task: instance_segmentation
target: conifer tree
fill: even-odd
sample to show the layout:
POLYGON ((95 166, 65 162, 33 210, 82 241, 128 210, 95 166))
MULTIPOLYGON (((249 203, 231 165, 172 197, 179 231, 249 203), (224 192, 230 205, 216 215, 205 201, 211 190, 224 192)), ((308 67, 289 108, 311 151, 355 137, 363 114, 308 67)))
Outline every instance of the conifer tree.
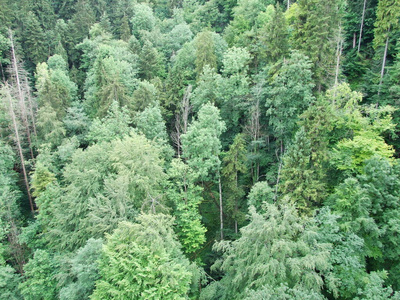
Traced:
POLYGON ((166 215, 147 215, 143 214, 138 217, 136 224, 122 222, 112 235, 108 236, 99 265, 101 278, 96 283, 96 287, 91 299, 125 298, 146 299, 186 299, 190 291, 190 286, 195 270, 181 252, 180 247, 172 230, 173 219, 166 215))

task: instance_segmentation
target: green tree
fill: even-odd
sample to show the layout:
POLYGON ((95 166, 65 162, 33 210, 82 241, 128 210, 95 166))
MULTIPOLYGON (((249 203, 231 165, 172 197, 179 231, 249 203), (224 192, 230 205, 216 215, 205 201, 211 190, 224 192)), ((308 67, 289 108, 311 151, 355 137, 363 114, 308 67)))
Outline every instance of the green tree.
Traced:
POLYGON ((44 250, 36 250, 33 257, 24 267, 24 281, 19 284, 19 288, 25 299, 33 300, 46 299, 53 299, 57 297, 58 292, 57 281, 55 276, 59 267, 58 263, 50 253, 44 250))
POLYGON ((67 65, 63 58, 59 55, 54 55, 48 59, 47 63, 39 63, 36 70, 36 88, 38 92, 38 98, 39 107, 47 106, 52 108, 52 109, 56 114, 56 119, 61 122, 66 115, 66 111, 69 106, 77 97, 77 85, 70 80, 67 70, 67 65))
POLYGON ((164 77, 164 72, 165 74, 164 67, 163 58, 161 53, 159 53, 155 47, 153 47, 152 43, 146 40, 139 55, 139 74, 141 78, 146 80, 150 80, 155 77, 159 76, 160 77, 164 77))
MULTIPOLYGON (((329 270, 329 244, 319 242, 319 236, 316 231, 316 227, 312 220, 300 217, 297 212, 295 207, 282 200, 278 205, 265 203, 265 213, 259 214, 255 211, 254 207, 250 208, 250 223, 241 229, 242 236, 234 242, 224 241, 215 244, 214 249, 224 252, 222 258, 216 262, 213 268, 221 269, 225 274, 219 283, 213 283, 210 288, 216 284, 221 286, 222 295, 221 299, 244 299, 250 292, 259 290, 266 286, 279 287, 282 283, 290 288, 295 288, 305 290, 318 294, 322 288, 324 283, 323 275, 329 270)), ((217 299, 210 297, 207 299, 217 299)))
POLYGON ((191 254, 199 250, 206 240, 205 234, 206 230, 201 221, 201 216, 199 212, 199 206, 203 199, 202 199, 201 194, 202 188, 194 184, 194 180, 195 176, 189 166, 185 164, 179 159, 173 159, 168 171, 169 183, 167 192, 168 198, 174 203, 175 210, 177 235, 182 245, 183 251, 188 254, 191 254))
POLYGON ((244 48, 240 48, 232 47, 226 51, 223 60, 223 76, 219 88, 220 89, 219 96, 221 99, 221 115, 226 123, 227 129, 225 134, 228 140, 232 140, 239 132, 239 127, 242 124, 249 107, 249 103, 248 99, 250 94, 250 79, 247 74, 248 70, 248 65, 251 57, 249 52, 244 48))
POLYGON ((136 127, 140 133, 144 134, 147 139, 153 141, 161 147, 163 153, 165 158, 169 160, 168 158, 172 157, 173 153, 173 149, 169 146, 168 141, 168 137, 165 123, 163 119, 159 105, 157 104, 153 106, 149 106, 143 111, 137 114, 135 118, 136 127))
POLYGON ((47 54, 45 44, 45 36, 42 28, 37 18, 34 13, 30 11, 24 17, 24 28, 22 33, 23 47, 25 55, 31 65, 34 66, 41 62, 45 61, 47 54))
POLYGON ((215 52, 215 46, 212 34, 212 32, 208 31, 203 31, 197 35, 195 39, 196 55, 196 62, 195 60, 197 77, 199 78, 203 71, 203 69, 207 64, 211 68, 217 68, 217 58, 215 52))
POLYGON ((379 94, 385 72, 385 69, 389 46, 394 42, 400 29, 400 24, 399 20, 400 16, 400 9, 396 2, 392 0, 380 0, 378 2, 377 13, 376 11, 377 16, 375 24, 374 40, 373 42, 375 51, 384 46, 384 52, 382 58, 380 77, 379 87, 378 94, 379 94))
POLYGON ((140 210, 148 210, 155 211, 162 207, 161 190, 161 184, 165 177, 163 170, 163 162, 160 158, 160 150, 152 145, 145 137, 133 133, 121 139, 116 139, 111 142, 102 142, 89 147, 84 151, 78 148, 72 156, 72 161, 65 168, 63 174, 63 180, 65 187, 58 187, 54 184, 47 188, 40 196, 38 200, 40 211, 38 218, 43 226, 43 237, 50 247, 60 250, 74 250, 84 245, 89 237, 100 238, 107 232, 114 230, 120 221, 133 220, 140 210))
POLYGON ((106 141, 108 142, 117 138, 122 138, 127 135, 128 135, 131 130, 130 125, 132 121, 126 108, 120 108, 118 103, 115 100, 111 105, 106 116, 103 119, 95 118, 89 128, 86 138, 89 143, 92 144, 106 141))
POLYGON ((304 128, 302 126, 296 134, 292 143, 289 147, 283 158, 283 165, 281 173, 281 177, 282 183, 279 187, 282 194, 289 196, 291 200, 295 202, 297 207, 303 212, 309 212, 315 207, 320 205, 326 194, 326 189, 324 179, 324 175, 318 167, 318 157, 313 156, 313 150, 310 139, 308 138, 304 128))
POLYGON ((219 172, 221 162, 219 158, 221 147, 220 136, 225 129, 224 121, 221 120, 219 113, 219 109, 213 105, 208 103, 202 106, 199 111, 197 120, 194 120, 190 125, 186 134, 182 135, 182 143, 183 155, 187 160, 188 165, 190 166, 197 175, 197 179, 206 181, 212 178, 215 178, 215 174, 219 172))
POLYGON ((319 91, 331 85, 335 72, 335 58, 336 42, 341 21, 340 8, 343 5, 341 0, 330 1, 312 0, 302 0, 298 2, 298 12, 297 19, 295 23, 295 32, 293 37, 296 48, 309 57, 313 64, 312 70, 316 86, 319 91))
POLYGON ((112 235, 108 236, 107 242, 104 247, 102 257, 99 262, 101 279, 96 282, 96 287, 91 299, 135 298, 140 299, 186 299, 190 290, 190 286, 195 270, 183 255, 172 229, 173 219, 165 215, 140 215, 136 224, 122 222, 112 235))
POLYGON ((78 300, 89 299, 95 287, 95 281, 100 278, 98 263, 102 250, 103 242, 99 239, 89 239, 83 247, 77 250, 74 257, 70 261, 70 274, 68 274, 68 279, 72 281, 60 290, 59 297, 62 300, 78 300))
POLYGON ((270 88, 267 92, 267 116, 269 116, 269 123, 272 127, 274 135, 281 144, 281 154, 283 151, 283 145, 288 145, 292 138, 298 127, 297 122, 299 117, 315 100, 311 90, 314 86, 312 79, 311 63, 307 57, 297 51, 293 51, 288 60, 284 62, 277 74, 273 77, 270 88))
POLYGON ((245 193, 243 185, 239 182, 239 174, 244 174, 247 172, 246 163, 246 157, 247 151, 245 141, 242 135, 238 134, 235 138, 228 151, 224 153, 222 173, 224 191, 226 207, 225 212, 229 214, 234 222, 235 233, 238 233, 238 225, 242 225, 245 219, 245 215, 243 211, 243 206, 247 207, 241 203, 244 198, 245 193))
POLYGON ((288 27, 281 7, 277 2, 274 12, 272 16, 272 20, 264 24, 260 29, 257 36, 259 47, 257 50, 260 62, 275 63, 289 54, 288 27))
POLYGON ((152 8, 146 3, 138 3, 133 6, 133 16, 131 20, 132 29, 132 33, 139 39, 141 38, 141 35, 143 31, 152 31, 156 24, 157 19, 156 18, 153 13, 152 8))

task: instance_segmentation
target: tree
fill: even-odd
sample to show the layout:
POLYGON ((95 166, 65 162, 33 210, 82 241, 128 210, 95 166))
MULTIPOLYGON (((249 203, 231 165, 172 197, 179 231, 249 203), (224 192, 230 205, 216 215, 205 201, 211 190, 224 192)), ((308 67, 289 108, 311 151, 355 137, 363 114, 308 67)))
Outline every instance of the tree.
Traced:
POLYGON ((165 215, 147 215, 143 214, 138 217, 136 224, 125 222, 121 223, 112 235, 108 236, 99 264, 101 279, 96 282, 96 287, 91 299, 133 298, 138 299, 185 299, 190 291, 190 284, 196 271, 182 253, 172 229, 173 218, 165 215))
POLYGON ((225 191, 226 203, 226 213, 230 215, 234 221, 234 225, 235 233, 238 234, 238 223, 242 223, 245 218, 243 211, 242 212, 243 203, 240 203, 245 194, 244 188, 239 181, 239 173, 243 174, 247 172, 246 164, 246 155, 247 151, 243 135, 238 134, 235 138, 232 145, 230 145, 228 152, 224 153, 222 173, 223 179, 223 186, 225 191))
MULTIPOLYGON (((223 292, 221 299, 244 299, 249 293, 262 289, 267 286, 278 287, 283 284, 291 288, 296 288, 318 294, 324 285, 323 275, 330 269, 329 258, 329 244, 321 243, 313 221, 299 216, 294 206, 283 200, 277 205, 265 203, 265 213, 260 214, 255 211, 254 207, 250 208, 250 223, 241 229, 242 236, 234 242, 224 241, 215 244, 214 249, 223 252, 222 258, 216 262, 212 269, 221 269, 225 273, 220 282, 212 283, 209 288, 216 284, 221 286, 219 290, 223 292)), ((217 299, 211 297, 207 299, 217 299)))
POLYGON ((145 135, 148 140, 153 141, 161 147, 165 159, 169 160, 173 153, 173 149, 169 146, 168 141, 168 137, 165 123, 163 119, 159 105, 157 104, 153 106, 149 106, 143 111, 138 114, 135 119, 136 125, 139 132, 145 135))
POLYGON ((89 147, 84 151, 77 149, 72 157, 72 161, 65 168, 63 174, 63 180, 65 187, 50 185, 37 199, 40 209, 39 218, 43 227, 43 237, 50 247, 59 250, 75 250, 83 245, 90 237, 101 238, 116 228, 119 222, 133 220, 140 210, 155 212, 162 208, 161 185, 165 177, 163 169, 163 162, 160 156, 160 150, 152 145, 145 137, 133 133, 121 139, 116 139, 111 142, 102 142, 89 147))
POLYGON ((22 33, 23 43, 23 48, 27 59, 31 65, 35 66, 39 63, 43 62, 49 54, 46 50, 45 45, 45 36, 42 28, 37 18, 33 12, 29 11, 24 17, 24 29, 22 33))
POLYGON ((52 255, 47 251, 39 249, 35 251, 34 256, 24 267, 24 276, 25 281, 19 284, 19 288, 25 299, 33 300, 40 299, 53 299, 57 297, 58 290, 57 285, 57 281, 55 277, 59 265, 52 255))
POLYGON ((183 155, 187 160, 188 165, 193 169, 197 176, 197 180, 207 180, 214 178, 215 174, 219 172, 221 162, 219 156, 221 149, 221 143, 219 139, 220 135, 225 129, 224 121, 221 120, 218 108, 211 104, 207 103, 199 109, 197 120, 195 120, 189 125, 187 133, 182 135, 182 143, 183 155))
POLYGON ((375 24, 374 47, 376 52, 381 46, 385 45, 385 49, 382 58, 381 70, 380 75, 379 89, 378 93, 379 95, 382 83, 385 70, 387 56, 390 43, 398 30, 400 29, 400 25, 399 21, 400 15, 400 9, 398 5, 392 0, 380 0, 378 3, 377 14, 377 18, 375 24))
POLYGON ((296 134, 292 143, 283 157, 283 165, 281 175, 282 183, 279 187, 282 194, 289 196, 291 200, 295 202, 300 211, 305 212, 310 212, 314 207, 318 207, 326 194, 326 189, 324 179, 324 175, 318 167, 318 157, 313 156, 313 149, 310 141, 304 128, 302 126, 296 134))
POLYGON ((206 240, 205 234, 206 230, 201 221, 201 216, 199 212, 199 206, 203 199, 201 195, 202 188, 194 184, 194 174, 190 167, 179 159, 173 159, 168 172, 169 181, 167 193, 169 199, 173 202, 175 210, 174 216, 176 216, 176 229, 177 235, 182 245, 183 251, 188 254, 195 254, 195 252, 199 250, 206 240))
POLYGON ((288 145, 298 127, 297 122, 299 116, 313 103, 315 99, 312 93, 312 89, 314 85, 312 80, 311 63, 306 56, 297 51, 293 51, 288 60, 283 63, 278 73, 273 77, 270 88, 267 93, 267 116, 269 116, 269 124, 272 126, 274 135, 281 144, 281 154, 283 153, 284 145, 288 145))
POLYGON ((207 64, 211 69, 217 67, 217 59, 215 53, 215 47, 214 42, 211 31, 205 31, 198 34, 195 39, 196 55, 196 68, 197 78, 199 78, 203 71, 203 69, 207 64))
POLYGON ((36 88, 38 92, 39 104, 40 108, 47 106, 53 110, 56 114, 56 120, 62 121, 66 114, 67 109, 74 100, 76 100, 77 94, 77 85, 70 80, 67 70, 67 65, 63 58, 59 55, 54 55, 48 59, 47 63, 39 63, 36 70, 36 88))
POLYGON ((298 4, 299 11, 295 25, 294 41, 297 46, 296 48, 309 57, 313 64, 312 70, 316 85, 319 91, 330 86, 333 77, 335 73, 335 52, 336 46, 335 42, 338 34, 342 16, 339 13, 343 1, 339 0, 332 1, 310 0, 300 0, 298 4))
POLYGON ((70 274, 67 275, 70 283, 68 284, 60 290, 59 297, 62 300, 78 300, 89 299, 95 287, 95 281, 100 278, 98 263, 102 250, 103 242, 99 239, 89 239, 83 247, 77 250, 74 257, 70 259, 70 274))
POLYGON ((162 54, 158 52, 156 48, 153 47, 152 43, 146 40, 139 55, 139 74, 142 79, 149 80, 153 79, 155 77, 164 77, 164 66, 162 54))
POLYGON ((117 102, 115 100, 111 105, 105 117, 101 119, 95 118, 89 128, 86 138, 89 143, 92 144, 106 141, 108 142, 117 138, 123 138, 130 133, 132 129, 130 128, 131 120, 128 110, 124 107, 120 108, 117 102))
POLYGON ((28 176, 25 164, 25 160, 20 136, 19 125, 15 116, 14 103, 13 105, 14 100, 12 98, 9 85, 7 84, 1 87, 0 94, 3 99, 4 107, 9 110, 9 113, 12 121, 12 125, 14 133, 14 140, 17 147, 21 165, 22 171, 23 176, 30 207, 32 213, 34 213, 34 206, 32 198, 30 192, 30 187, 29 183, 28 176))
POLYGON ((288 31, 288 27, 281 7, 277 2, 274 12, 270 21, 265 23, 260 29, 257 36, 259 43, 258 55, 261 62, 271 63, 273 64, 285 57, 289 54, 288 31))
POLYGON ((198 115, 198 119, 192 122, 188 129, 187 133, 182 135, 182 145, 183 157, 187 159, 187 163, 194 172, 196 177, 195 181, 212 181, 218 178, 219 188, 220 229, 221 237, 223 240, 223 210, 222 191, 220 173, 220 168, 221 162, 219 158, 221 147, 220 136, 225 129, 225 124, 220 118, 218 108, 208 103, 201 107, 198 115))
POLYGON ((251 57, 249 52, 244 48, 240 48, 232 47, 226 51, 223 60, 223 76, 219 84, 219 96, 221 104, 221 115, 226 123, 227 129, 225 134, 228 138, 227 139, 232 140, 234 135, 238 134, 240 125, 243 121, 245 114, 248 110, 249 105, 250 85, 250 80, 247 74, 248 70, 248 64, 251 57))

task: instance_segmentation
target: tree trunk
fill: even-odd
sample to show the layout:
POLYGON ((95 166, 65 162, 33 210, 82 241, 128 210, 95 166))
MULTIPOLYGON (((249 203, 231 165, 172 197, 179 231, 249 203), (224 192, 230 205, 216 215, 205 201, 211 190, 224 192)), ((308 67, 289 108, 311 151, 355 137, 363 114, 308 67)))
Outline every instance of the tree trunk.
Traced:
POLYGON ((357 52, 359 53, 360 52, 361 42, 363 30, 365 15, 367 0, 364 0, 364 4, 363 9, 361 22, 360 29, 359 37, 358 42, 358 48, 357 52))
POLYGON ((25 98, 22 90, 21 81, 19 75, 19 70, 15 53, 15 50, 13 40, 12 32, 13 31, 9 30, 9 36, 11 43, 12 64, 16 82, 18 94, 19 104, 21 112, 21 115, 22 121, 24 125, 26 133, 30 150, 31 158, 34 159, 31 137, 28 120, 27 119, 27 114, 25 104, 25 98))
MULTIPOLYGON (((340 25, 339 28, 339 33, 338 38, 336 55, 337 57, 336 63, 335 78, 335 85, 334 83, 335 88, 335 90, 338 84, 338 80, 340 64, 340 60, 342 53, 342 49, 343 41, 341 35, 341 31, 342 29, 340 25)), ((335 92, 336 94, 336 91, 335 92)))
POLYGON ((385 49, 384 52, 383 58, 381 71, 380 78, 379 86, 378 91, 378 95, 380 95, 381 86, 383 81, 384 72, 385 68, 387 54, 389 39, 389 29, 388 31, 388 35, 386 39, 385 49))
POLYGON ((222 191, 221 176, 219 174, 219 199, 220 217, 220 237, 222 241, 224 238, 223 230, 224 226, 223 225, 223 210, 222 195, 222 191))
POLYGON ((26 80, 25 83, 25 88, 28 98, 28 107, 29 113, 31 120, 33 131, 34 135, 37 136, 36 123, 35 121, 34 108, 33 102, 30 91, 28 80, 26 80))
POLYGON ((7 93, 7 97, 9 102, 10 114, 13 124, 15 135, 16 144, 17 146, 21 162, 22 171, 23 171, 24 180, 27 191, 30 207, 32 214, 34 213, 33 201, 31 196, 29 182, 25 166, 25 160, 23 154, 21 143, 19 135, 18 126, 17 124, 13 106, 9 87, 6 84, 7 93))

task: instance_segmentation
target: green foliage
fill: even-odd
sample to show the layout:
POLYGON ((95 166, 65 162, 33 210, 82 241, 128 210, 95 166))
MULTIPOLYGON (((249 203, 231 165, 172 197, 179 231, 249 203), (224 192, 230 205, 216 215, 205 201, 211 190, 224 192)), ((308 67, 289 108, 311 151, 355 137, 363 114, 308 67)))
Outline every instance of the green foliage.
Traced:
POLYGON ((312 208, 318 206, 326 194, 324 179, 324 175, 316 164, 315 158, 313 156, 313 149, 311 145, 311 142, 306 133, 304 127, 302 127, 297 132, 292 143, 289 147, 283 158, 283 164, 281 176, 282 182, 279 188, 283 195, 289 195, 290 199, 295 202, 297 206, 301 211, 306 212, 312 208))
POLYGON ((53 109, 51 105, 46 104, 42 106, 38 112, 37 124, 38 135, 37 137, 39 146, 43 146, 45 144, 52 148, 56 147, 60 145, 62 140, 65 136, 66 132, 62 122, 58 120, 57 112, 53 109))
POLYGON ((77 250, 75 256, 70 261, 71 272, 69 276, 73 281, 60 290, 59 298, 62 300, 80 300, 89 299, 95 287, 95 281, 99 279, 98 266, 103 244, 102 240, 89 239, 85 246, 77 250))
POLYGON ((133 133, 123 139, 116 139, 110 143, 104 142, 88 147, 84 152, 80 149, 75 151, 71 162, 65 168, 63 175, 65 187, 53 186, 41 195, 38 200, 40 211, 39 218, 44 228, 43 234, 45 239, 50 246, 60 250, 67 249, 73 250, 83 245, 89 237, 99 238, 103 236, 105 232, 111 232, 122 220, 132 220, 140 209, 150 209, 154 211, 158 207, 161 184, 165 176, 163 170, 159 149, 153 145, 142 136, 133 133))
POLYGON ((91 39, 85 39, 82 43, 77 46, 83 52, 82 59, 82 66, 88 69, 85 84, 85 97, 84 108, 88 115, 94 117, 104 117, 114 101, 118 102, 121 107, 125 106, 130 107, 132 100, 132 95, 137 85, 137 56, 130 51, 128 43, 121 41, 112 40, 110 35, 104 32, 98 26, 94 25, 91 30, 91 39))
POLYGON ((163 156, 166 160, 170 160, 173 155, 173 149, 169 146, 168 141, 168 137, 164 120, 163 119, 159 105, 157 104, 153 106, 149 106, 143 111, 137 114, 135 121, 138 131, 143 134, 149 140, 155 142, 155 144, 159 145, 163 152, 163 156))
POLYGON ((24 281, 19 284, 19 288, 25 299, 33 300, 46 299, 53 299, 57 297, 58 290, 55 275, 59 266, 54 257, 48 252, 44 250, 36 250, 33 257, 24 267, 24 281))
POLYGON ((124 107, 120 108, 118 103, 115 100, 111 105, 108 111, 106 116, 100 120, 99 118, 95 118, 92 123, 87 133, 86 140, 91 144, 102 142, 108 142, 117 138, 122 138, 127 135, 128 135, 131 130, 129 126, 131 123, 131 119, 128 110, 124 107))
POLYGON ((153 12, 150 6, 146 3, 138 3, 133 6, 133 17, 131 20, 132 28, 132 32, 137 38, 141 38, 142 31, 151 31, 154 27, 156 22, 156 18, 153 14, 153 12))
POLYGON ((246 208, 242 200, 243 200, 245 193, 243 185, 239 182, 239 176, 247 172, 246 161, 246 155, 247 151, 245 141, 242 135, 238 134, 235 138, 232 145, 230 145, 228 152, 224 153, 222 173, 225 201, 225 211, 235 223, 235 231, 237 234, 238 225, 242 225, 245 219, 245 215, 243 211, 243 207, 246 208))
POLYGON ((222 259, 215 264, 214 268, 220 268, 225 274, 220 283, 224 286, 224 296, 220 299, 242 299, 252 291, 256 291, 266 286, 279 287, 282 283, 290 288, 296 288, 304 290, 308 290, 312 293, 318 294, 324 284, 323 275, 330 269, 329 258, 329 244, 319 242, 320 237, 316 230, 315 224, 310 220, 299 217, 295 207, 284 200, 278 205, 265 203, 265 213, 259 215, 254 208, 250 208, 250 224, 241 229, 242 236, 234 242, 224 241, 215 244, 215 249, 223 252, 222 259))
POLYGON ((217 67, 217 58, 215 54, 215 47, 214 42, 211 31, 205 31, 200 33, 196 37, 195 41, 196 51, 196 71, 198 78, 202 73, 204 68, 207 64, 211 69, 217 67))
POLYGON ((143 299, 186 299, 189 292, 190 283, 193 276, 189 262, 183 255, 172 229, 173 218, 165 215, 140 215, 136 224, 122 222, 112 235, 108 236, 107 242, 103 249, 103 254, 99 263, 101 279, 96 282, 96 287, 91 299, 124 299, 128 298, 143 299))
POLYGON ((206 180, 214 177, 219 170, 221 162, 219 156, 221 149, 221 143, 219 138, 221 134, 225 129, 225 124, 220 118, 219 112, 218 108, 208 103, 200 108, 197 119, 190 124, 187 133, 182 135, 182 143, 183 155, 187 160, 188 164, 195 173, 199 180, 206 180))
POLYGON ((258 33, 259 47, 257 50, 260 62, 275 63, 288 55, 289 46, 288 39, 288 28, 282 9, 279 4, 277 4, 271 19, 270 21, 265 23, 258 33))
POLYGON ((56 114, 56 119, 60 121, 65 117, 66 111, 71 102, 76 99, 77 87, 70 79, 66 69, 66 63, 60 55, 54 55, 48 59, 48 63, 41 63, 37 65, 36 72, 36 88, 38 92, 38 101, 41 108, 48 106, 54 110, 56 114))
POLYGON ((367 300, 378 299, 376 300, 393 299, 400 299, 400 296, 398 292, 394 293, 393 292, 392 288, 388 287, 384 287, 384 280, 387 275, 385 272, 371 272, 367 281, 365 289, 359 291, 358 295, 361 296, 353 299, 359 300, 363 299, 367 300))
POLYGON ((313 76, 315 79, 315 84, 319 90, 329 87, 332 83, 335 65, 335 51, 337 47, 336 43, 338 38, 340 24, 342 17, 340 13, 344 1, 340 0, 329 1, 313 0, 300 0, 298 3, 298 12, 295 23, 295 32, 293 36, 293 45, 296 45, 296 48, 309 57, 313 64, 313 76))
POLYGON ((365 287, 365 281, 368 276, 366 269, 365 250, 364 239, 351 230, 347 231, 341 228, 341 216, 336 214, 332 213, 329 207, 324 207, 314 217, 318 226, 318 231, 320 234, 320 241, 326 243, 332 244, 332 248, 330 252, 329 260, 332 267, 325 281, 326 288, 335 298, 352 299, 356 296, 359 290, 365 287))
POLYGON ((195 252, 199 249, 206 240, 205 236, 206 228, 202 225, 201 218, 199 211, 199 206, 202 201, 201 193, 202 189, 194 184, 195 176, 189 166, 185 164, 179 159, 173 159, 170 167, 168 171, 169 183, 167 193, 169 198, 173 203, 175 207, 176 227, 177 235, 182 245, 183 251, 188 254, 195 252))
POLYGON ((307 57, 297 51, 293 51, 288 60, 284 62, 278 72, 272 79, 271 86, 267 93, 267 114, 269 117, 269 123, 272 127, 274 135, 281 143, 289 144, 297 128, 297 122, 298 118, 315 100, 312 91, 314 85, 312 81, 311 63, 307 57))
POLYGON ((255 183, 252 187, 248 195, 248 207, 252 206, 255 208, 256 212, 261 214, 264 213, 264 202, 271 204, 274 202, 275 198, 275 193, 273 189, 269 186, 268 182, 264 181, 260 181, 260 182, 255 183))

